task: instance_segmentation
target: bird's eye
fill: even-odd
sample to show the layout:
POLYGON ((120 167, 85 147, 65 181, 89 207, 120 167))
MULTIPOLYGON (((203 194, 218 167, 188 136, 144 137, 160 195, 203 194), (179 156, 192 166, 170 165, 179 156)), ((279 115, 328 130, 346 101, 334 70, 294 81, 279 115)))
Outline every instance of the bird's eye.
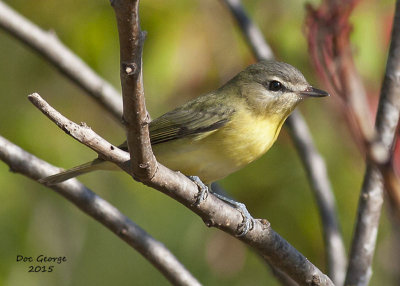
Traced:
POLYGON ((270 91, 279 91, 284 89, 284 87, 282 83, 278 81, 274 80, 269 83, 269 87, 268 87, 270 91))

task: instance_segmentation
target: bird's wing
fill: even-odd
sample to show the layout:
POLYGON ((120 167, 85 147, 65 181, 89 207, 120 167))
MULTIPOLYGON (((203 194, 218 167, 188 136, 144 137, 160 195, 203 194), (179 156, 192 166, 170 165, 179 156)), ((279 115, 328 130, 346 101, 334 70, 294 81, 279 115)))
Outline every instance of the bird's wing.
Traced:
POLYGON ((192 102, 165 114, 151 122, 149 126, 150 136, 152 145, 161 143, 189 136, 193 136, 218 129, 227 123, 234 112, 234 109, 220 104, 208 104, 204 102, 192 102))
MULTIPOLYGON (((153 145, 190 136, 195 136, 218 129, 225 125, 230 119, 235 110, 232 106, 229 106, 223 101, 218 100, 218 94, 211 93, 196 99, 161 116, 150 122, 149 127, 151 144, 153 145)), ((121 149, 128 150, 126 141, 117 147, 121 149)))

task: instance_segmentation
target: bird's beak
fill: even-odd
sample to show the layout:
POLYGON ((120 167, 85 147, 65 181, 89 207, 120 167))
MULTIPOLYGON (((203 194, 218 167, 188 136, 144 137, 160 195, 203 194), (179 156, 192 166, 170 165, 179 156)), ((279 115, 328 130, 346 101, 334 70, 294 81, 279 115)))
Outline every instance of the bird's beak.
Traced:
POLYGON ((321 97, 330 96, 327 92, 313 87, 309 86, 306 90, 299 92, 300 95, 306 97, 321 97))

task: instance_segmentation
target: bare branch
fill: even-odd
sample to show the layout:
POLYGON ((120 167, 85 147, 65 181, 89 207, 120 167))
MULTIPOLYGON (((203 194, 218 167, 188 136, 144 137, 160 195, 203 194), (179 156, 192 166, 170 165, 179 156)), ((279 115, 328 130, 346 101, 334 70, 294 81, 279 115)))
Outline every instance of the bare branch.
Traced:
POLYGON ((10 35, 18 39, 37 52, 56 67, 61 73, 65 75, 81 88, 94 98, 98 102, 119 121, 121 121, 122 111, 122 103, 120 95, 111 85, 99 76, 78 57, 59 41, 54 32, 45 32, 34 24, 7 6, 4 2, 0 1, 0 27, 7 31, 10 35))
POLYGON ((112 0, 111 3, 114 9, 116 16, 118 28, 120 44, 120 69, 123 103, 123 114, 124 122, 127 128, 127 139, 129 151, 132 159, 132 167, 135 178, 144 181, 151 179, 155 174, 157 167, 157 163, 152 151, 149 135, 148 125, 150 120, 145 104, 144 91, 142 76, 142 49, 145 37, 145 33, 141 31, 139 20, 139 0, 112 0))
POLYGON ((380 170, 383 175, 384 184, 384 188, 386 192, 388 200, 390 204, 392 216, 395 221, 392 225, 400 226, 400 179, 395 172, 393 168, 393 164, 387 164, 381 165, 380 170))
POLYGON ((327 173, 325 162, 315 147, 313 142, 308 135, 310 133, 304 120, 297 120, 298 112, 291 115, 293 119, 287 122, 291 134, 303 163, 307 166, 306 170, 319 210, 322 220, 325 245, 327 253, 327 260, 328 272, 336 285, 342 285, 344 281, 347 262, 346 254, 343 240, 337 218, 336 204, 334 196, 327 173))
MULTIPOLYGON (((145 182, 145 184, 158 190, 178 201, 201 217, 208 227, 216 227, 232 235, 237 234, 242 222, 242 215, 238 210, 226 204, 216 197, 211 194, 199 205, 195 205, 198 188, 194 183, 181 173, 172 171, 160 164, 159 163, 157 171, 151 180, 145 182)), ((256 220, 253 229, 244 236, 239 239, 254 248, 273 265, 286 273, 300 285, 333 285, 330 279, 311 263, 300 253, 270 227, 269 223, 265 220, 256 220)), ((31 94, 29 98, 31 102, 70 136, 97 152, 101 157, 110 160, 118 165, 127 172, 133 172, 129 166, 129 154, 115 147, 86 126, 76 124, 66 118, 54 109, 37 94, 31 94)))
MULTIPOLYGON (((391 210, 393 220, 393 230, 396 232, 397 225, 400 225, 400 179, 397 174, 395 170, 395 166, 394 159, 396 155, 396 148, 395 150, 396 143, 394 143, 393 149, 388 149, 381 143, 377 142, 373 142, 368 150, 369 160, 378 167, 383 177, 384 189, 387 195, 387 197, 391 210)), ((397 138, 394 140, 398 140, 400 126, 398 121, 397 126, 397 138)))
MULTIPOLYGON (((335 284, 342 285, 345 276, 346 258, 345 249, 343 239, 340 232, 337 217, 336 205, 325 163, 315 146, 310 132, 304 119, 299 111, 294 111, 290 117, 286 120, 286 126, 289 128, 292 139, 300 155, 304 167, 307 173, 319 210, 322 221, 327 258, 328 272, 335 284)), ((260 30, 251 20, 246 14, 239 0, 223 0, 232 12, 252 50, 258 60, 269 59, 274 57, 260 30)))
MULTIPOLYGON (((363 185, 359 201, 358 213, 356 226, 352 244, 348 271, 346 278, 346 285, 367 285, 370 279, 372 272, 371 265, 375 248, 381 209, 383 202, 383 178, 381 173, 375 163, 370 160, 368 163, 363 185)), ((392 39, 388 56, 385 76, 382 86, 380 100, 375 124, 377 140, 383 147, 391 154, 400 112, 400 82, 399 78, 400 72, 400 1, 396 1, 396 6, 392 34, 392 39)))
MULTIPOLYGON (((150 262, 174 285, 201 285, 164 245, 152 237, 144 230, 133 222, 112 205, 103 199, 74 179, 50 187, 56 192, 64 197, 74 204, 81 210, 105 226, 120 238, 140 253, 150 262)), ((13 172, 17 172, 36 181, 40 178, 48 176, 59 171, 59 169, 36 157, 17 146, 0 136, 0 159, 4 161, 10 168, 13 172)))
POLYGON ((252 51, 256 58, 260 60, 263 59, 273 59, 274 55, 272 50, 265 40, 263 35, 259 28, 256 26, 246 14, 244 9, 240 0, 222 0, 227 6, 230 10, 237 22, 237 23, 242 31, 244 36, 252 51))
POLYGON ((28 96, 29 100, 44 114, 66 133, 79 141, 98 153, 101 154, 103 159, 114 162, 120 166, 121 168, 129 170, 127 161, 131 160, 127 153, 121 150, 117 147, 103 140, 98 140, 98 135, 89 127, 85 123, 77 124, 67 119, 41 98, 39 94, 35 93, 28 96))

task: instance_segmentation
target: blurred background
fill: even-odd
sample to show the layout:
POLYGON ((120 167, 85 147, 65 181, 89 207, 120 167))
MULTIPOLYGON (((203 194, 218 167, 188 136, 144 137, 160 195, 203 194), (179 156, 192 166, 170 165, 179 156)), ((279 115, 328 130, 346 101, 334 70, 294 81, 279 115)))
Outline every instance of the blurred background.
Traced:
MULTIPOLYGON (((9 172, 7 165, 0 161, 0 285, 169 285, 166 279, 148 262, 116 236, 54 192, 20 175, 9 172), (55 266, 55 273, 28 273, 28 263, 16 263, 17 254, 28 256, 67 256, 68 262, 55 266)), ((147 107, 153 118, 193 98, 218 87, 242 69, 255 61, 228 11, 221 1, 204 0, 141 1, 141 27, 148 32, 144 47, 144 79, 147 107)), ((67 136, 28 102, 27 95, 36 91, 64 115, 76 122, 85 122, 105 138, 116 144, 124 141, 124 132, 120 125, 83 92, 35 53, 0 29, 0 134, 29 152, 57 166, 69 168, 92 159, 96 154, 67 136)), ((122 172, 98 172, 81 177, 81 181, 166 245, 203 285, 278 285, 270 271, 252 250, 220 231, 207 228, 200 218, 172 199, 137 182, 122 172)), ((302 165, 285 128, 274 147, 264 156, 244 169, 220 181, 229 194, 245 204, 254 217, 268 219, 275 230, 322 270, 326 270, 319 216, 302 165)), ((119 51, 115 17, 108 1, 86 0, 77 1, 7 0, 7 4, 44 29, 54 31, 63 42, 103 77, 119 89, 119 51)), ((347 249, 350 244, 364 169, 364 161, 338 108, 338 99, 332 98, 305 101, 300 108, 309 125, 317 146, 326 161, 337 202, 339 217, 347 249)), ((314 86, 325 88, 317 81, 309 60, 304 32, 305 3, 318 4, 318 1, 297 1, 247 0, 242 4, 260 27, 278 58, 299 68, 314 86)), ((356 62, 372 98, 376 101, 384 71, 394 6, 394 0, 375 1, 367 0, 358 5, 351 19, 354 26, 352 37, 356 62)), ((381 219, 371 285, 395 285, 398 270, 392 262, 394 255, 391 226, 385 209, 381 219)))

